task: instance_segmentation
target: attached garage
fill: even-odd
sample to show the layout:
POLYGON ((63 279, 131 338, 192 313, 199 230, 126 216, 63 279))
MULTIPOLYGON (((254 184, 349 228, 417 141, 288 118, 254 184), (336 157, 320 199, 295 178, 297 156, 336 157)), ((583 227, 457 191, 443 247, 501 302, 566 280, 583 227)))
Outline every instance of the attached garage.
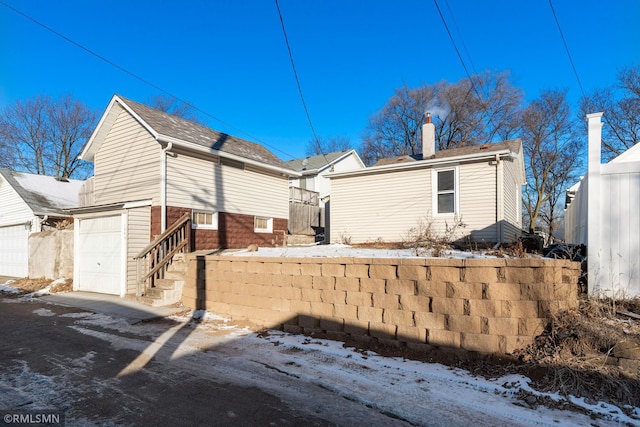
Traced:
POLYGON ((126 265, 123 225, 123 214, 81 219, 76 219, 77 232, 75 245, 76 257, 76 270, 74 280, 77 290, 119 295, 124 295, 125 263, 126 265))
POLYGON ((150 243, 150 223, 151 201, 141 201, 122 204, 74 209, 74 290, 109 294, 121 296, 135 295, 137 287, 137 265, 136 256, 150 243))
POLYGON ((0 276, 24 277, 28 276, 28 244, 29 228, 25 227, 25 224, 18 224, 20 225, 0 226, 0 276))

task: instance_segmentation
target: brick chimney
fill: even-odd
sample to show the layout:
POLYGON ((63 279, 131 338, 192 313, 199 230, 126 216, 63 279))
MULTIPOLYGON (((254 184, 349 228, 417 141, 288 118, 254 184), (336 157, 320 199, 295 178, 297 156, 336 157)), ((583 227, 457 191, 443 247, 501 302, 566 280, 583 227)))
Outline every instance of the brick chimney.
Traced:
POLYGON ((431 158, 435 153, 435 126, 432 122, 430 113, 426 113, 425 122, 422 127, 422 158, 425 159, 431 158))

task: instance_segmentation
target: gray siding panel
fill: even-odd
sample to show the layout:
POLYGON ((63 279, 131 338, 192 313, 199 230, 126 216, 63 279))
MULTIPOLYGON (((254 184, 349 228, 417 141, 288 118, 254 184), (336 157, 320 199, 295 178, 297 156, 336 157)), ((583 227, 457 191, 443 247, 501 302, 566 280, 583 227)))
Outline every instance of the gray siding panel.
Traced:
POLYGON ((127 201, 151 199, 154 204, 159 204, 160 196, 160 146, 150 134, 130 115, 125 111, 121 111, 104 142, 95 156, 94 201, 96 205, 122 202, 127 201))

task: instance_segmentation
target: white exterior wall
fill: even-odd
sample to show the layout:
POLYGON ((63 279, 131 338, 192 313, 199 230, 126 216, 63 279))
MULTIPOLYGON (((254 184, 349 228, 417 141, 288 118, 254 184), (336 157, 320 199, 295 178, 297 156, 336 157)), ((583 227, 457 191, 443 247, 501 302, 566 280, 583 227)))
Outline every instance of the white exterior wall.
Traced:
POLYGON ((417 226, 420 219, 425 220, 431 211, 431 169, 416 170, 336 178, 332 179, 330 239, 332 243, 347 241, 354 243, 370 242, 379 240, 395 242, 402 241, 411 227, 417 226))
POLYGON ((519 160, 511 159, 512 160, 505 159, 503 164, 504 170, 504 216, 503 241, 514 241, 521 236, 522 229, 522 182, 518 165, 519 160))
POLYGON ((587 244, 588 235, 587 218, 588 184, 588 179, 585 175, 581 181, 573 199, 566 209, 564 214, 565 228, 565 241, 569 243, 580 244, 587 244))
POLYGON ((213 159, 209 160, 178 154, 167 156, 167 206, 177 206, 222 212, 255 215, 277 218, 288 218, 288 210, 289 190, 287 177, 270 174, 262 173, 247 165, 244 170, 219 164, 213 159))
POLYGON ((137 262, 134 258, 150 243, 150 206, 145 206, 126 210, 127 248, 127 263, 126 294, 136 294, 137 290, 137 262))
POLYGON ((363 167, 362 163, 358 161, 358 160, 352 152, 350 155, 333 164, 333 171, 331 171, 331 167, 322 170, 316 178, 315 183, 315 187, 311 190, 319 192, 321 198, 331 194, 331 180, 325 175, 332 172, 344 172, 353 170, 362 169, 363 167))
MULTIPOLYGON (((410 229, 417 226, 421 220, 424 225, 431 223, 436 233, 444 234, 446 226, 451 227, 459 220, 466 226, 458 228, 451 240, 457 240, 470 235, 477 242, 494 243, 500 239, 497 224, 497 166, 488 160, 481 162, 439 166, 431 168, 389 171, 382 173, 332 178, 330 239, 332 243, 350 240, 352 244, 377 241, 399 242, 406 238, 410 229), (458 215, 434 215, 434 199, 432 184, 434 171, 444 170, 458 167, 459 184, 458 191, 459 210, 458 215)), ((508 223, 509 229, 519 228, 519 222, 511 218, 513 211, 504 217, 515 224, 508 223)), ((502 198, 513 198, 517 188, 511 183, 512 190, 502 198)), ((510 201, 514 207, 517 201, 510 201)), ((513 236, 505 236, 509 241, 513 236)))
POLYGON ((0 177, 0 200, 2 205, 0 211, 0 226, 22 224, 35 218, 32 211, 24 201, 12 187, 0 177))
POLYGON ((112 128, 95 156, 94 163, 94 204, 99 205, 129 201, 148 199, 152 200, 154 205, 160 204, 160 146, 150 134, 126 111, 122 110, 119 114, 112 128))
POLYGON ((497 196, 496 181, 496 165, 491 165, 489 160, 480 163, 464 164, 460 166, 460 215, 462 222, 467 226, 460 231, 465 235, 470 234, 476 242, 496 242, 498 238, 498 229, 496 223, 496 201, 497 196))

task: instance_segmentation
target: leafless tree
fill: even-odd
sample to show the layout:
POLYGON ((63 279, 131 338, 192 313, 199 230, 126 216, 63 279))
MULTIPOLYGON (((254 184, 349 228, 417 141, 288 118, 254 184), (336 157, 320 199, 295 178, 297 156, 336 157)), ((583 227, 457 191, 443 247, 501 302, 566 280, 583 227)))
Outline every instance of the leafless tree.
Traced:
POLYGON ((329 153, 349 150, 352 148, 352 144, 348 138, 340 136, 321 138, 309 141, 306 150, 306 155, 311 156, 325 154, 329 153))
POLYGON ((152 97, 149 103, 151 107, 166 113, 172 115, 203 125, 204 123, 197 114, 195 107, 176 98, 166 95, 157 95, 152 97))
POLYGON ((523 196, 523 200, 531 230, 541 221, 551 237, 554 232, 561 210, 560 204, 564 199, 564 191, 576 178, 577 169, 580 165, 580 139, 576 130, 577 124, 572 118, 569 105, 566 98, 567 90, 545 90, 524 109, 522 116, 522 138, 526 164, 527 184, 523 196))
MULTIPOLYGON (((605 161, 612 159, 640 141, 640 65, 637 66, 624 68, 618 74, 616 83, 609 87, 598 89, 580 100, 580 113, 582 119, 588 113, 604 112, 604 124, 602 132, 602 156, 605 161)), ((586 121, 584 123, 586 130, 586 121)))
POLYGON ((381 158, 403 155, 418 155, 422 150, 420 130, 426 112, 430 112, 436 127, 436 144, 438 150, 485 143, 511 138, 515 135, 518 128, 518 114, 522 101, 522 92, 510 83, 508 73, 497 73, 486 72, 452 83, 444 81, 414 89, 405 86, 396 90, 394 94, 383 108, 371 118, 363 137, 363 143, 360 151, 365 163, 371 164, 381 158))
POLYGON ((96 113, 70 95, 65 95, 56 99, 43 95, 39 95, 34 98, 16 102, 4 108, 0 113, 0 166, 44 175, 68 178, 72 177, 85 178, 91 174, 91 165, 78 159, 79 153, 90 136, 96 121, 96 113))

